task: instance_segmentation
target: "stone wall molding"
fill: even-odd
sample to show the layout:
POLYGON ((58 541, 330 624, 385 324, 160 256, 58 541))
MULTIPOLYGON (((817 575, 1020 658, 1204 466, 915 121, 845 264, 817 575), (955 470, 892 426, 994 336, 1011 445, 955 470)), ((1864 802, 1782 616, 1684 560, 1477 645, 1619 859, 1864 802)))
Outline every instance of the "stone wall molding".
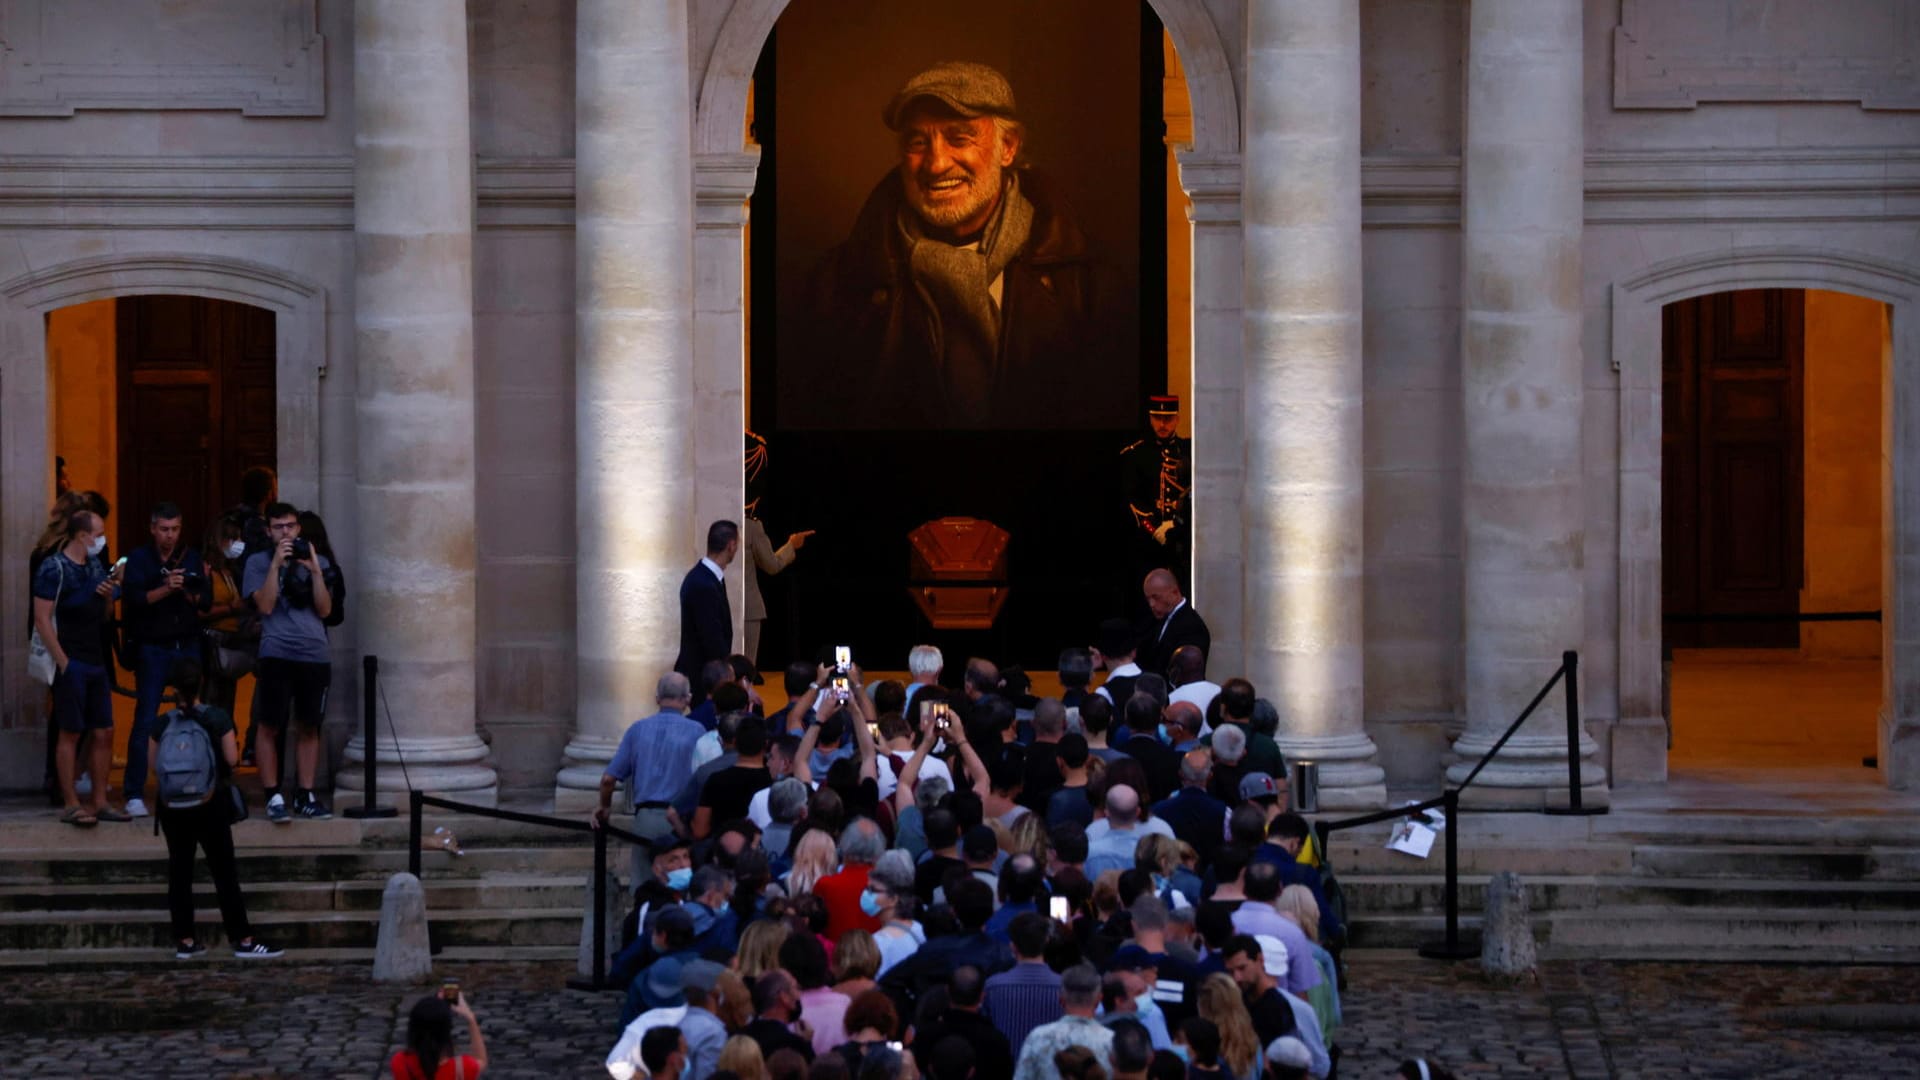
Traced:
POLYGON ((78 110, 238 110, 249 116, 325 116, 325 40, 319 31, 318 0, 200 0, 189 6, 153 0, 8 0, 0 3, 0 116, 71 116, 78 110))
MULTIPOLYGON (((257 261, 191 252, 161 251, 98 256, 53 264, 0 282, 0 396, 8 403, 0 427, 0 557, 11 566, 22 566, 43 522, 52 476, 46 314, 71 304, 142 294, 186 294, 241 302, 272 310, 276 316, 276 456, 283 498, 331 513, 320 501, 321 426, 319 385, 327 369, 327 291, 321 284, 279 267, 257 261)), ((26 629, 16 621, 0 619, 0 788, 29 787, 39 781, 45 690, 25 677, 26 629)), ((23 574, 0 575, 0 603, 24 611, 27 583, 23 574)))
POLYGON ((1612 732, 1612 770, 1617 784, 1663 783, 1667 775, 1668 726, 1662 702, 1661 627, 1661 314, 1663 305, 1692 297, 1741 288, 1810 288, 1840 291, 1881 301, 1892 308, 1891 418, 1889 459, 1895 464, 1888 498, 1892 545, 1884 587, 1883 656, 1884 702, 1879 731, 1879 769, 1887 785, 1901 789, 1920 788, 1920 570, 1910 569, 1920 551, 1920 468, 1912 449, 1920 444, 1920 262, 1898 262, 1847 249, 1783 245, 1714 249, 1657 263, 1619 279, 1611 287, 1610 352, 1619 377, 1618 668, 1619 718, 1612 732))

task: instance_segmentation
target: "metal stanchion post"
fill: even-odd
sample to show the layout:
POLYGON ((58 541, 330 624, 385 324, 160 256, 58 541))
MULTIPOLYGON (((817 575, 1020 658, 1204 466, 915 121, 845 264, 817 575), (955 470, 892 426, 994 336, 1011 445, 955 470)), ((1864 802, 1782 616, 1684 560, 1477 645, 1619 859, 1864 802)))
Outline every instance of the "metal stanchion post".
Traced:
POLYGON ((1560 816, 1593 816, 1607 813, 1607 807, 1587 807, 1583 805, 1583 799, 1579 741, 1581 729, 1581 718, 1578 687, 1578 654, 1574 651, 1566 651, 1563 655, 1563 670, 1567 732, 1567 751, 1569 775, 1569 804, 1566 808, 1551 807, 1543 809, 1545 814, 1560 816))
POLYGON ((345 808, 342 815, 351 819, 388 818, 397 816, 397 808, 376 806, 377 768, 376 741, 377 719, 377 680, 378 661, 375 655, 368 655, 363 658, 363 800, 362 806, 345 808))
POLYGON ((1445 940, 1421 947, 1418 954, 1426 958, 1452 960, 1465 959, 1478 955, 1480 949, 1463 941, 1460 933, 1458 864, 1459 794, 1458 789, 1448 789, 1443 794, 1443 811, 1446 815, 1444 843, 1446 863, 1444 893, 1445 915, 1445 940))

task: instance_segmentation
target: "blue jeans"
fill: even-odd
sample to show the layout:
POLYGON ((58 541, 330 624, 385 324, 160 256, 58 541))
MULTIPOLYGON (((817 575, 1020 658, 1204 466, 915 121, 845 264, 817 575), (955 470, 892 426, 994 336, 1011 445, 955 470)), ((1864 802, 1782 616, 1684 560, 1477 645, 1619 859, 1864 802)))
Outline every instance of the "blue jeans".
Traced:
POLYGON ((183 659, 200 660, 198 647, 187 648, 142 643, 137 646, 135 667, 136 705, 127 754, 123 785, 123 798, 143 798, 149 767, 149 740, 153 734, 153 724, 169 671, 174 663, 183 659))

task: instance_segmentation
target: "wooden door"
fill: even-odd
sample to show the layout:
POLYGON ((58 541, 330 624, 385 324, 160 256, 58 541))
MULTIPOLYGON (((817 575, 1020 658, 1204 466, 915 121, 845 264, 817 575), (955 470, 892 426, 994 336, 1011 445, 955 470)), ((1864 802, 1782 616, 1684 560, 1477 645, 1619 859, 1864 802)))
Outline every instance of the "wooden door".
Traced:
POLYGON ((1800 633, 1797 621, 1712 621, 1717 616, 1796 615, 1803 577, 1802 412, 1803 291, 1774 289, 1726 292, 1667 305, 1663 314, 1663 582, 1667 643, 1676 647, 1797 647, 1800 633))
POLYGON ((239 501, 239 477, 247 467, 275 462, 275 315, 272 311, 234 302, 187 296, 159 295, 122 298, 116 304, 119 486, 115 504, 115 550, 124 552, 147 542, 150 508, 165 500, 181 507, 186 541, 196 546, 219 514, 239 501))

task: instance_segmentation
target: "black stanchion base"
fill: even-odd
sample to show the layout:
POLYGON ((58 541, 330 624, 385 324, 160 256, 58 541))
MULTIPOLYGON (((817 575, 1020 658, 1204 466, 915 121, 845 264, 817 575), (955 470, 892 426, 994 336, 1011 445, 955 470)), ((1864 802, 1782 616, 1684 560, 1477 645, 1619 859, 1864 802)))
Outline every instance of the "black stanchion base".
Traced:
POLYGON ((568 978, 565 984, 568 989, 581 991, 596 992, 612 989, 607 985, 596 985, 590 977, 576 975, 568 978))
POLYGON ((1549 816, 1601 816, 1609 813, 1609 807, 1583 807, 1578 808, 1570 807, 1553 807, 1545 808, 1542 812, 1549 816))
POLYGON ((1444 940, 1423 945, 1417 950, 1419 956, 1429 959, 1452 961, 1476 958, 1482 954, 1479 942, 1470 942, 1464 939, 1450 944, 1444 940))
POLYGON ((394 818, 398 816, 398 808, 378 806, 349 807, 341 811, 343 817, 354 819, 381 819, 394 818))

